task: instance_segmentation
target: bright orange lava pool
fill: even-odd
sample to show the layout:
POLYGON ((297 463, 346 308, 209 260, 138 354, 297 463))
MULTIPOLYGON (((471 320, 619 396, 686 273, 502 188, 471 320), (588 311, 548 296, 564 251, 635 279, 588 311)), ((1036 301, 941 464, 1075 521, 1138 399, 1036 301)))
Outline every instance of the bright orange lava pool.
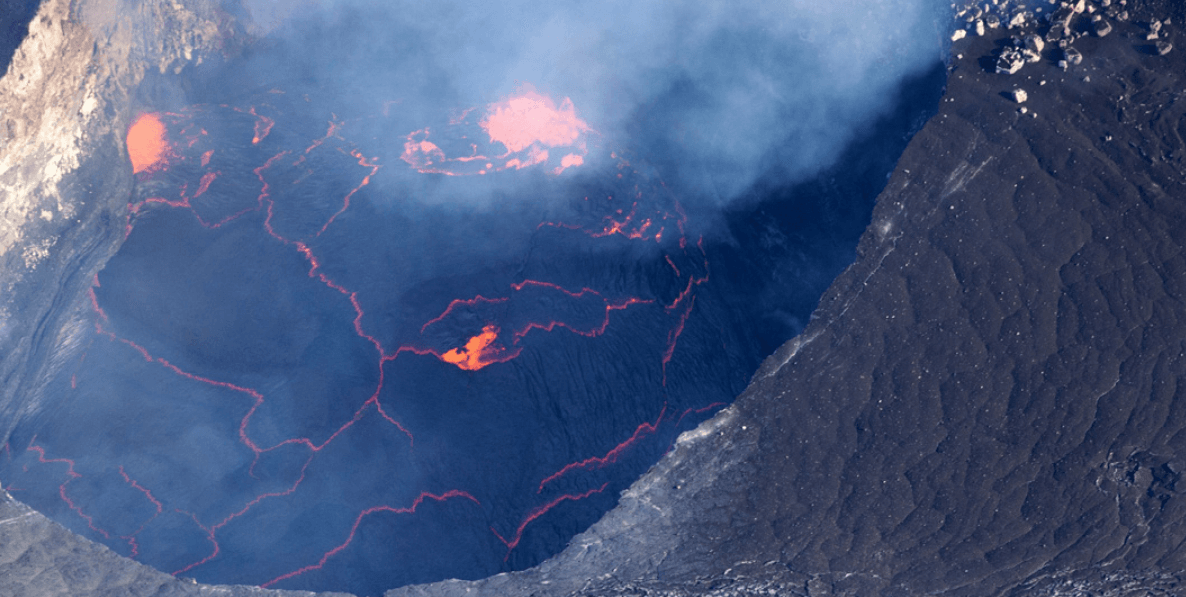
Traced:
POLYGON ((453 348, 439 357, 445 362, 453 364, 464 370, 477 370, 495 361, 497 350, 490 346, 496 338, 499 332, 498 326, 488 325, 483 328, 482 333, 469 339, 464 348, 453 348))
POLYGON ((156 114, 146 113, 140 116, 128 130, 126 142, 134 173, 140 173, 150 169, 164 161, 168 151, 169 147, 165 139, 166 131, 165 127, 156 114))

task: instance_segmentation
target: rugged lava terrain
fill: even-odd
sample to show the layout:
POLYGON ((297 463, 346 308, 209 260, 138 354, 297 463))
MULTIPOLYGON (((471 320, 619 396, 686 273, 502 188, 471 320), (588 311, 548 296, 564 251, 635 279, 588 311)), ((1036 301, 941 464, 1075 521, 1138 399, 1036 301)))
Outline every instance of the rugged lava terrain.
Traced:
MULTIPOLYGON (((617 508, 558 555, 535 569, 470 583, 450 582, 403 588, 388 595, 622 594, 943 595, 1178 594, 1186 564, 1182 470, 1186 467, 1186 396, 1179 383, 1186 371, 1186 257, 1186 44, 1176 29, 1186 25, 1181 4, 1129 2, 1130 19, 1105 37, 1080 40, 1083 62, 1062 72, 1049 57, 1012 75, 991 73, 1003 31, 957 41, 940 112, 913 138, 880 198, 854 264, 833 283, 807 329, 768 359, 734 405, 680 440, 674 450, 626 493, 617 508), (1172 16, 1163 36, 1177 47, 1163 57, 1151 50, 1141 23, 1172 16), (1016 86, 1027 90, 1026 114, 1009 96, 1016 86)), ((203 587, 149 569, 76 537, 5 495, 0 505, 0 592, 21 595, 142 594, 146 595, 267 594, 256 589, 203 587)), ((20 355, 5 358, 0 413, 19 412, 20 355)), ((83 258, 84 280, 49 283, 63 301, 74 301, 102 255, 83 258)), ((11 161, 14 149, 4 147, 4 210, 16 209, 11 161)), ((64 232, 38 228, 18 241, 25 248, 64 232)), ((36 334, 52 334, 62 324, 37 318, 36 334)), ((2 333, 35 334, 6 316, 2 333)), ((20 266, 6 248, 4 276, 20 266)))

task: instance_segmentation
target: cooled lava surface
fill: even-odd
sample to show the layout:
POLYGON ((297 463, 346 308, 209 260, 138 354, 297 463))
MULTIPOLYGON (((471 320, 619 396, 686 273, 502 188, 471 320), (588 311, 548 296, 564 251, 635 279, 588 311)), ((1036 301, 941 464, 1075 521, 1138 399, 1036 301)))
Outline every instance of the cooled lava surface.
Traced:
POLYGON ((676 435, 716 412, 742 389, 763 351, 761 336, 746 325, 745 299, 728 291, 727 258, 658 179, 596 143, 596 131, 579 119, 572 104, 529 90, 434 126, 407 131, 398 119, 380 114, 351 121, 328 115, 314 129, 307 108, 277 92, 252 105, 196 105, 180 111, 143 113, 129 128, 126 143, 139 186, 129 204, 125 245, 92 282, 91 328, 80 331, 81 356, 53 382, 62 398, 42 416, 19 427, 0 455, 0 471, 10 492, 96 541, 157 568, 204 581, 371 593, 398 585, 453 577, 474 578, 539 563, 614 505, 617 493, 669 448, 676 435), (523 177, 538 196, 523 200, 523 183, 480 203, 422 201, 423 184, 448 185, 455 174, 470 197, 479 177, 523 177), (402 155, 382 155, 367 145, 365 133, 377 130, 405 140, 402 155), (600 152, 596 172, 584 163, 589 152, 600 152))

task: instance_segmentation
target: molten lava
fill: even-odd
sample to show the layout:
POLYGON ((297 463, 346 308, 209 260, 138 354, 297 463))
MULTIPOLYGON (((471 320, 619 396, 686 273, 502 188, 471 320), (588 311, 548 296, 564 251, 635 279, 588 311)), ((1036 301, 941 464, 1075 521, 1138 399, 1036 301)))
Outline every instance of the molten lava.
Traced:
POLYGON ((528 88, 508 98, 488 106, 485 115, 476 125, 469 118, 472 108, 451 119, 441 135, 447 137, 438 141, 430 141, 431 130, 427 128, 408 133, 401 158, 419 172, 452 175, 483 175, 493 171, 517 170, 543 164, 552 164, 551 172, 558 175, 568 168, 582 165, 588 150, 586 137, 595 131, 583 120, 578 117, 572 99, 564 98, 558 107, 552 99, 528 88), (490 140, 483 148, 470 140, 470 134, 480 134, 479 128, 490 140), (551 148, 565 151, 549 152, 551 148))
POLYGON ((582 133, 590 130, 587 124, 576 116, 574 105, 568 97, 564 99, 558 110, 551 99, 532 90, 514 96, 492 106, 487 117, 479 123, 493 142, 502 143, 510 153, 519 152, 535 144, 550 147, 568 146, 576 142, 582 133))
POLYGON ((140 173, 151 169, 161 164, 167 156, 169 151, 169 146, 165 138, 166 130, 158 115, 154 113, 145 113, 140 116, 128 131, 126 141, 130 159, 132 163, 134 173, 140 173))
MULTIPOLYGON (((713 295, 701 293, 710 273, 703 241, 687 242, 687 215, 671 191, 618 158, 617 173, 551 221, 521 220, 507 238, 530 236, 553 250, 504 274, 498 254, 479 277, 485 295, 452 286, 406 303, 388 298, 391 290, 377 283, 405 245, 361 233, 384 197, 371 184, 386 160, 352 140, 351 131, 373 121, 329 121, 323 137, 296 139, 283 111, 219 105, 145 114, 128 130, 128 150, 145 192, 130 197, 126 230, 129 247, 175 233, 196 247, 219 246, 229 238, 249 239, 251 252, 205 257, 209 279, 264 310, 324 314, 323 337, 353 348, 335 370, 321 352, 315 368, 290 364, 285 338, 258 344, 256 361, 279 372, 238 372, 137 333, 127 290, 138 286, 117 267, 102 273, 110 291, 101 291, 97 273, 89 292, 99 350, 81 358, 67 386, 79 396, 107 396, 108 366, 150 384, 165 383, 212 399, 167 403, 147 393, 131 397, 157 409, 152 422, 125 433, 143 446, 169 445, 171 466, 145 467, 137 458, 94 466, 67 438, 89 436, 105 419, 69 418, 82 432, 33 433, 23 453, 0 443, 0 469, 6 488, 42 500, 87 536, 160 567, 215 580, 267 560, 243 576, 252 582, 296 588, 332 587, 379 545, 395 544, 408 558, 435 554, 427 528, 490 532, 485 546, 467 546, 474 558, 516 569, 527 565, 559 536, 553 526, 610 506, 624 479, 696 419, 724 406, 719 401, 704 405, 718 388, 701 388, 704 353, 682 337, 703 336, 713 295), (541 450, 523 496, 499 485, 499 476, 439 477, 416 488, 403 472, 434 465, 481 472, 513 458, 519 446, 534 446, 541 428, 572 436, 565 426, 617 399, 648 418, 629 415, 563 450, 541 450), (494 397, 516 391, 524 373, 560 406, 541 410, 494 400, 474 405, 468 419, 437 407, 439 389, 463 375, 435 359, 467 372, 491 368, 462 382, 494 397), (647 277, 634 281, 551 268, 595 243, 633 257, 632 242, 659 244, 647 277), (211 503, 185 483, 185 434, 160 431, 195 427, 216 430, 201 438, 226 459, 201 465, 235 480, 237 490, 211 503), (291 554, 261 521, 294 521, 333 499, 335 512, 291 554), (640 384, 618 391, 597 379, 637 373, 640 384), (281 264, 275 278, 238 277, 258 263, 281 264), (462 460, 428 463, 421 454, 439 454, 443 446, 455 448, 462 460), (387 458, 372 465, 356 464, 361 445, 387 458), (552 364, 576 363, 577 376, 552 364), (196 226, 170 212, 189 211, 196 226), (305 306, 291 297, 318 294, 305 306), (522 356, 521 367, 497 367, 522 356), (440 525, 454 515, 465 521, 440 525)), ((402 158, 418 172, 481 174, 539 166, 554 174, 585 164, 590 129, 567 98, 558 104, 531 89, 481 109, 467 109, 440 126, 407 135, 402 158)), ((241 322, 203 314, 214 304, 195 300, 211 329, 228 331, 221 341, 268 339, 273 328, 235 329, 241 322)), ((169 303, 168 333, 185 332, 177 322, 198 321, 197 311, 169 303)))
POLYGON ((464 370, 477 370, 499 360, 501 350, 492 346, 499 332, 499 327, 492 325, 486 325, 481 333, 469 339, 464 347, 451 349, 440 356, 442 361, 455 365, 464 370))

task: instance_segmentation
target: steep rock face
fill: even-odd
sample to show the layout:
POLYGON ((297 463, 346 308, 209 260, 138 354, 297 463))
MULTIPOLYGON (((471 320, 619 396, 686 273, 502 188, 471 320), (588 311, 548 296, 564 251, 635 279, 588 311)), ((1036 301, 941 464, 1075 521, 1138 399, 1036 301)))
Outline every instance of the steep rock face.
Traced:
POLYGON ((27 34, 29 20, 34 16, 41 0, 0 0, 0 72, 6 71, 13 53, 27 34))
MULTIPOLYGON (((940 111, 912 141, 880 198, 855 262, 831 287, 805 332, 768 359, 737 403, 680 440, 669 455, 623 495, 620 505, 558 556, 531 570, 474 582, 453 581, 394 590, 389 595, 721 595, 769 592, 786 595, 947 594, 951 595, 1163 592, 1182 582, 1185 532, 1181 474, 1186 465, 1186 405, 1182 389, 1186 222, 1186 55, 1150 53, 1136 24, 1121 24, 1106 38, 1081 40, 1084 62, 1065 74, 1046 61, 1012 77, 991 73, 993 40, 971 39, 959 46, 940 111), (1024 115, 1007 96, 1018 85, 1029 95, 1024 115)), ((5 496, 0 505, 0 580, 0 590, 32 595, 143 594, 270 594, 245 587, 202 587, 150 570, 76 537, 5 496)), ((58 203, 5 204, 21 236, 6 249, 2 281, 16 271, 21 310, 51 295, 64 305, 77 304, 87 279, 118 240, 119 216, 106 225, 50 234, 39 211, 74 209, 96 223, 119 214, 131 173, 103 174, 101 202, 72 186, 58 203), (51 239, 35 270, 13 259, 51 239), (72 266, 83 280, 64 281, 72 266)), ((50 149, 16 160, 6 146, 0 159, 25 166, 0 169, 3 184, 41 185, 50 149)), ((21 346, 54 341, 63 326, 48 306, 41 316, 18 319, 22 330, 44 330, 21 346)), ((120 151, 121 113, 113 109, 103 143, 87 147, 120 151)), ((4 358, 5 379, 34 379, 4 358)), ((114 96, 134 103, 132 88, 111 83, 114 96)), ((1149 9, 1150 2, 1133 7, 1135 21, 1153 18, 1149 9)), ((0 404, 7 418, 15 409, 10 392, 0 404)), ((55 148, 52 127, 40 144, 55 148)))
POLYGON ((36 407, 37 384, 45 371, 25 369, 31 355, 68 342, 72 324, 65 323, 85 291, 85 284, 119 244, 132 177, 123 137, 133 111, 150 99, 157 103, 177 93, 165 76, 220 56, 232 23, 210 2, 128 2, 105 0, 82 3, 46 0, 29 25, 28 32, 0 85, 0 344, 11 348, 0 363, 0 436, 5 436, 18 415, 36 407))
MULTIPOLYGON (((47 372, 26 366, 40 353, 69 353, 71 330, 88 323, 78 318, 88 284, 122 240, 133 176, 124 141, 126 128, 140 106, 162 107, 181 100, 182 91, 173 77, 201 64, 219 61, 236 43, 236 25, 213 1, 151 2, 44 0, 0 85, 0 343, 6 350, 0 357, 0 437, 6 437, 12 424, 22 414, 37 410, 38 382, 47 372)), ((0 594, 33 596, 104 594, 228 595, 227 587, 203 587, 122 558, 104 547, 82 539, 0 491, 0 594)), ((243 587, 241 594, 302 594, 243 587)))

